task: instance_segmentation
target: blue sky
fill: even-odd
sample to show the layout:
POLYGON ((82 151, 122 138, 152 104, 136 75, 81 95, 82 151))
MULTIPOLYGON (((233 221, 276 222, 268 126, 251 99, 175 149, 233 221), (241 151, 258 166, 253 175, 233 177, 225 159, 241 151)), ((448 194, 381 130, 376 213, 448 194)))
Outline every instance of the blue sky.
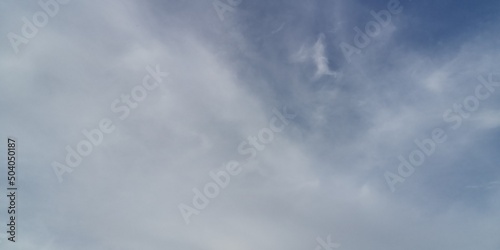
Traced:
MULTIPOLYGON (((0 5, 0 32, 3 36, 0 52, 0 132, 3 141, 11 135, 18 140, 18 209, 16 243, 10 241, 4 225, 0 231, 1 249, 178 249, 182 250, 317 249, 318 238, 335 240, 338 249, 441 249, 499 249, 500 190, 499 149, 500 124, 499 1, 428 1, 394 0, 350 1, 346 0, 282 1, 204 1, 198 0, 112 1, 44 0, 27 2, 3 1, 0 5), (97 131, 103 135, 86 156, 78 153, 78 145, 89 140, 82 131, 97 131), (75 167, 68 166, 68 146, 82 158, 75 167), (372 13, 390 13, 386 24, 376 20, 372 13), (206 195, 206 185, 219 189, 212 199, 206 195), (370 39, 362 47, 356 45, 357 35, 370 39), (213 175, 229 177, 227 185, 218 183, 213 175), (428 155, 414 141, 427 142, 428 155), (378 27, 371 37, 365 26, 378 27), (412 166, 401 167, 400 155, 412 166), (228 9, 221 15, 215 7, 228 9), (230 161, 240 164, 231 170, 230 161), (353 53, 345 52, 347 44, 353 53)), ((6 183, 1 181, 0 224, 7 224, 6 183)), ((1 180, 7 180, 5 155, 2 161, 1 180)), ((5 142, 0 148, 7 155, 5 142)))

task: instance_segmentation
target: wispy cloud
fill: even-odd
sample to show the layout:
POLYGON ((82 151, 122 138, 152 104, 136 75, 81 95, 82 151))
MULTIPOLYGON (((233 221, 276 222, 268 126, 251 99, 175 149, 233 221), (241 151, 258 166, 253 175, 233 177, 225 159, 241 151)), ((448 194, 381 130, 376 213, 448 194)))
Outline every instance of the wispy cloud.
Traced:
MULTIPOLYGON (((472 249, 499 250, 498 223, 500 203, 498 141, 498 89, 468 118, 462 118, 460 129, 450 129, 454 124, 443 120, 443 112, 450 109, 458 115, 466 97, 475 94, 478 75, 499 74, 498 25, 499 2, 421 1, 400 0, 405 11, 391 17, 391 22, 348 64, 338 44, 353 41, 356 26, 363 28, 374 18, 370 11, 386 10, 390 0, 364 1, 329 0, 307 1, 219 1, 235 8, 221 20, 211 1, 109 1, 91 2, 74 0, 60 8, 59 12, 16 55, 6 34, 22 28, 24 16, 30 18, 41 8, 37 2, 7 1, 0 3, 2 46, 0 61, 0 130, 3 137, 14 136, 19 140, 19 241, 12 245, 1 236, 0 249, 182 249, 312 249, 318 236, 341 249, 472 249), (239 143, 269 136, 264 130, 273 116, 273 108, 285 105, 298 114, 296 119, 247 165, 202 213, 186 225, 177 205, 192 202, 194 187, 203 187, 212 180, 209 172, 219 170, 229 161, 244 161, 247 157, 238 153, 239 143), (131 112, 60 185, 50 163, 66 159, 65 145, 75 145, 85 138, 81 131, 93 129, 103 117, 115 117, 110 105, 121 98, 131 112), (414 139, 428 138, 436 127, 449 130, 448 140, 393 193, 387 187, 383 174, 398 168, 398 155, 408 156, 415 148, 414 139), (146 65, 158 65, 170 75, 139 105, 127 104, 127 96, 144 78, 146 65)), ((6 221, 6 207, 0 209, 0 221, 6 221)), ((0 187, 5 197, 5 184, 0 187)))

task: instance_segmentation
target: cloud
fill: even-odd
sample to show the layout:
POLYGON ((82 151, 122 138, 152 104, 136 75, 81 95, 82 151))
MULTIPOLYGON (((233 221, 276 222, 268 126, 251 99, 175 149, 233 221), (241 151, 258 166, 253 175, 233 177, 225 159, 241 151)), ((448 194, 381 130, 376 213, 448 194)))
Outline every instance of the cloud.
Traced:
MULTIPOLYGON (((498 103, 495 93, 455 131, 442 117, 444 112, 474 93, 478 76, 498 72, 497 2, 471 6, 458 3, 400 1, 405 10, 349 64, 342 55, 339 44, 354 37, 353 27, 363 25, 372 18, 369 11, 385 9, 388 1, 243 1, 233 13, 220 20, 210 1, 103 1, 99 2, 71 1, 16 55, 4 35, 0 64, 0 108, 2 137, 15 136, 19 142, 19 242, 12 244, 1 237, 0 246, 10 249, 275 249, 314 249, 318 238, 330 235, 344 249, 498 249, 499 189, 493 188, 498 179, 498 103), (296 112, 298 117, 261 152, 203 212, 186 225, 178 209, 178 203, 191 203, 194 187, 200 188, 211 179, 209 173, 231 160, 243 160, 237 146, 267 126, 275 108, 284 105, 296 112), (414 139, 428 137, 436 126, 449 130, 448 140, 437 148, 435 153, 391 194, 383 176, 386 171, 397 171, 399 155, 407 155, 415 148, 414 139), (74 145, 84 138, 80 131, 96 127, 104 116, 112 119, 117 128, 59 185, 50 162, 65 160, 65 145, 74 145), (110 104, 142 81, 148 65, 158 65, 170 75, 121 122, 110 104), (448 10, 457 8, 473 15, 451 32, 445 27, 453 27, 458 19, 448 10)), ((5 2, 0 5, 2 35, 21 28, 23 16, 32 16, 40 7, 35 3, 5 2)), ((6 213, 2 211, 0 221, 6 221, 6 213)))
POLYGON ((326 56, 325 34, 319 34, 318 39, 312 47, 306 49, 303 45, 298 52, 291 57, 292 62, 302 62, 300 63, 308 62, 313 63, 316 69, 314 75, 312 79, 316 80, 324 76, 331 76, 336 77, 337 73, 333 71, 329 68, 328 59, 326 56))

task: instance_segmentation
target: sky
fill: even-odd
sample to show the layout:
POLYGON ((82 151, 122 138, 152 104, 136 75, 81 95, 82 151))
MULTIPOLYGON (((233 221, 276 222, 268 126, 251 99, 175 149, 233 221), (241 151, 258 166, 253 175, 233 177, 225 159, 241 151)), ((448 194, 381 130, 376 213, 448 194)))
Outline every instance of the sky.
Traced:
POLYGON ((1 139, 0 196, 0 249, 25 250, 133 249, 224 250, 280 249, 411 250, 500 249, 500 153, 500 67, 499 1, 431 0, 285 0, 263 1, 235 0, 148 0, 97 1, 63 0, 21 1, 8 0, 0 2, 0 135, 1 139), (9 138, 15 141, 15 219, 7 207, 12 206, 8 167, 9 138), (15 231, 6 225, 15 221, 15 231))

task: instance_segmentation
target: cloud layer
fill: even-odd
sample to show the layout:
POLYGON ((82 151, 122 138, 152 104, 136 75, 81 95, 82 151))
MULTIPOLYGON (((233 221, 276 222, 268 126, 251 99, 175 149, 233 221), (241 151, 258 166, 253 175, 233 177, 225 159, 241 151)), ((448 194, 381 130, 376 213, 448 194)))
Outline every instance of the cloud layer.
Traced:
MULTIPOLYGON (((17 53, 7 35, 11 32, 23 37, 23 16, 30 21, 37 12, 44 11, 39 3, 2 2, 0 30, 4 36, 0 62, 1 137, 15 136, 19 142, 18 181, 19 188, 17 242, 10 242, 5 232, 0 237, 0 245, 6 249, 218 249, 311 249, 317 247, 316 237, 330 238, 341 245, 338 249, 478 249, 499 249, 500 190, 497 184, 500 178, 498 149, 500 89, 496 90, 454 130, 442 114, 475 93, 479 77, 493 75, 493 81, 499 82, 498 1, 471 3, 467 1, 400 1, 403 10, 347 62, 340 43, 354 44, 357 26, 362 30, 374 18, 371 12, 386 10, 391 1, 226 1, 223 21, 211 1, 82 1, 56 2, 59 9, 27 44, 19 44, 17 53), (202 189, 211 179, 210 172, 222 169, 227 162, 247 159, 237 150, 240 144, 269 126, 275 114, 272 109, 285 107, 297 115, 256 157, 250 160, 210 204, 186 224, 178 208, 179 204, 192 204, 193 188, 202 189), (384 176, 386 172, 398 173, 399 155, 407 157, 416 148, 414 140, 429 138, 436 127, 447 130, 447 141, 437 146, 436 151, 392 192, 384 176), (64 182, 59 183, 52 162, 65 162, 67 145, 74 147, 85 138, 81 131, 98 128, 102 118, 110 119, 116 127, 72 172, 63 175, 64 182), (157 65, 169 75, 132 108, 125 120, 112 110, 112 103, 124 95, 130 95, 148 73, 147 67, 157 65)), ((6 203, 1 202, 0 223, 7 224, 6 203)), ((1 170, 0 178, 6 179, 6 171, 1 170)))

